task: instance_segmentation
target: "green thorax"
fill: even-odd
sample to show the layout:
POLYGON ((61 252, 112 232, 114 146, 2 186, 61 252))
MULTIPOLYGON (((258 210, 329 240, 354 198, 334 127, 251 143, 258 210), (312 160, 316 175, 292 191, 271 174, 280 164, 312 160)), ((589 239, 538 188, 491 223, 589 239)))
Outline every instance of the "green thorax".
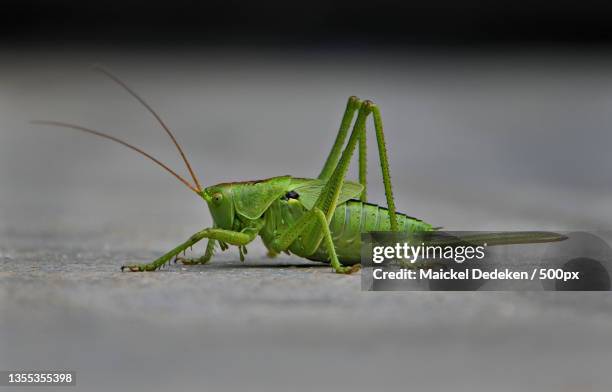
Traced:
MULTIPOLYGON (((281 176, 262 180, 254 181, 234 182, 217 184, 206 188, 201 192, 201 196, 205 199, 209 207, 214 222, 217 227, 229 230, 235 230, 248 222, 260 219, 268 209, 272 203, 284 197, 290 191, 298 192, 300 196, 300 201, 308 210, 313 207, 325 184, 324 180, 290 177, 292 176, 281 176)), ((360 184, 348 181, 343 186, 341 190, 338 203, 342 202, 359 195, 363 189, 360 184)))
MULTIPOLYGON (((266 246, 288 229, 309 210, 313 207, 325 184, 323 180, 282 176, 256 181, 224 183, 208 187, 202 192, 202 196, 207 202, 216 227, 231 230, 241 230, 257 221, 263 223, 263 227, 259 233, 266 246)), ((361 242, 361 233, 372 231, 387 231, 391 229, 388 208, 355 200, 364 188, 358 183, 346 181, 341 190, 336 209, 330 220, 330 229, 339 259, 347 265, 359 262, 361 242)), ((397 217, 400 231, 432 231, 432 225, 398 212, 397 217)), ((289 251, 299 256, 321 261, 327 261, 327 251, 320 245, 314 254, 305 254, 303 238, 299 237, 290 247, 289 251)))
POLYGON ((278 199, 288 191, 291 183, 291 176, 282 176, 256 181, 235 182, 218 184, 205 188, 200 195, 207 201, 215 226, 221 228, 229 230, 235 230, 243 226, 249 221, 256 220, 260 218, 273 201, 278 199))

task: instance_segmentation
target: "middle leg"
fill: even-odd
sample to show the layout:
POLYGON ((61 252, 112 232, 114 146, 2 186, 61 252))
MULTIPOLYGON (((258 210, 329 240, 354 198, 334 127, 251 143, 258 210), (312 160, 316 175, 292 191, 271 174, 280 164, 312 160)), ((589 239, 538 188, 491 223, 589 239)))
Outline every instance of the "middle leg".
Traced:
POLYGON ((285 250, 301 235, 308 233, 315 227, 320 235, 318 242, 323 240, 329 256, 329 262, 336 273, 350 274, 359 270, 360 266, 359 264, 348 267, 341 264, 338 258, 325 214, 319 209, 315 207, 304 215, 274 241, 272 242, 271 247, 275 252, 280 252, 285 250))

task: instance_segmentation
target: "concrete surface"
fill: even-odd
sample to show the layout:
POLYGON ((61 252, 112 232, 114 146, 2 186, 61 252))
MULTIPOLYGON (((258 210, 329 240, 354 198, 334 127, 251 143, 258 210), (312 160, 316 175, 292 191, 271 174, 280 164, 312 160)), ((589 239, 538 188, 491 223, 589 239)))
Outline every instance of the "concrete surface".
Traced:
MULTIPOLYGON (((111 83, 86 69, 88 62, 108 64, 151 101, 177 133, 205 184, 286 174, 316 175, 329 148, 347 95, 373 96, 383 108, 398 206, 404 211, 450 229, 609 229, 612 218, 611 154, 612 58, 569 55, 493 58, 420 55, 413 58, 340 56, 290 56, 210 54, 6 53, 0 64, 0 369, 76 369, 78 391, 128 390, 303 391, 321 390, 508 391, 609 391, 612 384, 612 297, 606 293, 362 293, 359 276, 336 276, 328 267, 285 256, 269 260, 259 244, 252 246, 245 265, 234 251, 221 254, 208 266, 172 266, 158 273, 134 274, 118 272, 123 261, 149 261, 211 222, 204 204, 165 173, 121 147, 67 131, 28 125, 27 120, 38 118, 73 121, 114 132, 181 168, 175 152, 145 111, 111 83)), ((370 171, 373 200, 383 200, 373 148, 370 171)))

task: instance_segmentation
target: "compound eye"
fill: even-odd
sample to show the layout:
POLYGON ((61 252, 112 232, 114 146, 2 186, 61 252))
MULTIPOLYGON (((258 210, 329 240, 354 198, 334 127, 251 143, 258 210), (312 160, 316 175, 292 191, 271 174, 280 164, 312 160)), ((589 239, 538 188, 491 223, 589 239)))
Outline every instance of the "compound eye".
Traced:
POLYGON ((212 196, 213 201, 215 204, 219 204, 222 201, 223 197, 222 193, 214 193, 212 196))

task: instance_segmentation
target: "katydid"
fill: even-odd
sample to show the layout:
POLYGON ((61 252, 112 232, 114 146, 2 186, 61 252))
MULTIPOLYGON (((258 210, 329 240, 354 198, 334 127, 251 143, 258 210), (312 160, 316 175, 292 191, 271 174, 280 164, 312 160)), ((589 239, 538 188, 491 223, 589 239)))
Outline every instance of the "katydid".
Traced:
MULTIPOLYGON (((97 68, 121 86, 150 112, 172 140, 185 164, 193 182, 188 181, 156 158, 136 147, 111 135, 78 125, 53 121, 33 121, 35 123, 74 129, 117 142, 141 154, 159 165, 205 201, 209 208, 214 225, 197 232, 184 242, 152 262, 145 264, 130 264, 120 267, 131 271, 155 271, 175 258, 186 264, 204 264, 210 261, 217 245, 223 250, 236 245, 242 261, 247 251, 246 246, 259 235, 271 256, 283 252, 329 264, 336 273, 351 273, 360 270, 361 233, 373 231, 399 231, 415 233, 438 230, 428 223, 396 211, 393 194, 382 120, 378 106, 371 101, 351 96, 348 100, 335 141, 321 172, 317 178, 301 178, 285 175, 262 180, 224 183, 202 187, 183 150, 170 129, 148 103, 121 80, 106 70, 97 68), (366 156, 366 120, 372 116, 386 199, 386 206, 367 203, 366 156), (203 239, 208 240, 204 255, 194 259, 181 258, 177 256, 203 239), (346 180, 347 171, 358 144, 359 182, 346 180)), ((554 233, 538 232, 519 233, 493 233, 479 239, 490 244, 536 243, 563 240, 562 236, 554 233)))

